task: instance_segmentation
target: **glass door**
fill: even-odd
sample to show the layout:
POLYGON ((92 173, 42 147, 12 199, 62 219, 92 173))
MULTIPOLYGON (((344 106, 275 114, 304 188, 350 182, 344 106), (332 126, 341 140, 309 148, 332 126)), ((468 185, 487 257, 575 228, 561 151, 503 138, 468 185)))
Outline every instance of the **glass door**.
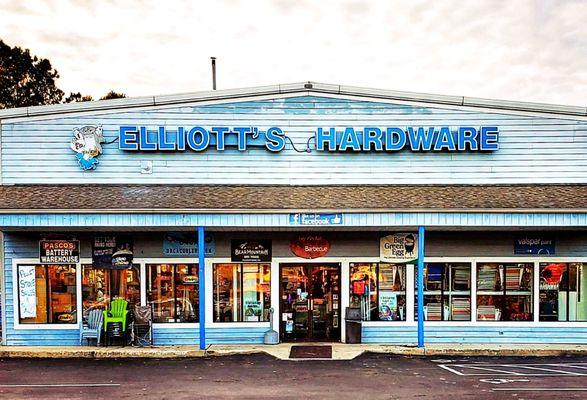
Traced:
POLYGON ((280 305, 281 337, 283 341, 303 341, 308 340, 323 341, 340 341, 340 264, 282 264, 280 276, 280 305))

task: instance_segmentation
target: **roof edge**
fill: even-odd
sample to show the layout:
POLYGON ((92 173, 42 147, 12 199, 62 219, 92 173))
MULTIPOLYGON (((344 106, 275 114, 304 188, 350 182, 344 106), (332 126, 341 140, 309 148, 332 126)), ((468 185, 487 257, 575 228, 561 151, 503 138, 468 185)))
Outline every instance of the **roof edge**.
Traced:
POLYGON ((571 209, 561 208, 542 208, 538 209, 534 208, 481 208, 475 209, 471 208, 445 209, 425 208, 419 209, 415 208, 383 209, 323 209, 319 208, 313 209, 210 209, 201 208, 195 209, 179 209, 175 208, 165 209, 161 208, 107 209, 0 209, 0 215, 21 214, 93 214, 97 213, 104 214, 228 214, 280 214, 303 213, 337 213, 350 214, 373 213, 438 213, 451 214, 456 213, 517 214, 524 214, 528 213, 537 214, 587 214, 587 208, 575 208, 571 209))
POLYGON ((259 96, 299 93, 303 92, 365 97, 375 99, 419 102, 420 103, 485 108, 492 108, 496 110, 534 112, 549 114, 587 117, 587 107, 491 99, 390 90, 331 84, 310 81, 294 83, 220 90, 203 91, 178 94, 136 97, 63 104, 25 107, 0 110, 0 120, 5 119, 31 117, 89 111, 100 111, 152 106, 156 106, 191 103, 204 101, 225 100, 259 96))

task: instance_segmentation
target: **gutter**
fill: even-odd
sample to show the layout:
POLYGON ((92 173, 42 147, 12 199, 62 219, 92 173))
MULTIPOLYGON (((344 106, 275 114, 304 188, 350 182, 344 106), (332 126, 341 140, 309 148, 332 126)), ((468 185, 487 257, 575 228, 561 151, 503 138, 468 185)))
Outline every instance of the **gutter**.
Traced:
POLYGON ((587 208, 573 208, 567 209, 561 208, 545 209, 529 208, 531 209, 519 208, 498 208, 460 209, 436 209, 432 208, 422 209, 411 209, 407 208, 393 209, 281 209, 224 209, 202 208, 172 208, 168 209, 154 208, 137 208, 129 209, 113 208, 111 209, 0 209, 0 215, 15 214, 167 214, 171 213, 178 214, 278 214, 301 213, 339 213, 348 214, 371 213, 467 213, 471 214, 478 213, 500 214, 505 213, 513 213, 518 214, 527 213, 550 214, 583 214, 587 213, 587 208))

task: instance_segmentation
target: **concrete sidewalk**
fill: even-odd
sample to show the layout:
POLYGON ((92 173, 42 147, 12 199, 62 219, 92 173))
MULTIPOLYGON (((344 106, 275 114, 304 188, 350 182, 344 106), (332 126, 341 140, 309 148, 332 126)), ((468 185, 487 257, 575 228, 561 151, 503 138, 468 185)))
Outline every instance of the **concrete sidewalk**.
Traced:
MULTIPOLYGON (((274 345, 211 345, 204 351, 195 346, 165 346, 137 348, 133 347, 54 346, 39 347, 31 346, 0 346, 0 358, 90 358, 101 359, 124 358, 185 358, 222 356, 243 354, 266 353, 279 359, 288 360, 291 347, 296 344, 288 343, 274 345)), ((492 345, 470 344, 432 344, 422 348, 402 346, 367 344, 319 343, 300 343, 304 345, 332 345, 333 360, 349 360, 367 352, 414 356, 548 356, 587 355, 587 345, 492 345)))

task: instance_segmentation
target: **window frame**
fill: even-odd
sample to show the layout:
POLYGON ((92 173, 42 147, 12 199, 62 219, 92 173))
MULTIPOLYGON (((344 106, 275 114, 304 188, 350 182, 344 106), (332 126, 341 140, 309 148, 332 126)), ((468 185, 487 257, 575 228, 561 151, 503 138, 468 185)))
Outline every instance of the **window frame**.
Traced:
MULTIPOLYGON (((82 274, 81 272, 82 280, 81 284, 82 292, 82 305, 81 303, 82 311, 82 316, 84 312, 84 304, 83 293, 84 283, 83 285, 84 271, 86 266, 95 269, 101 269, 107 271, 109 275, 108 279, 109 281, 108 288, 108 292, 111 298, 112 286, 112 271, 122 271, 120 270, 94 267, 92 263, 87 263, 81 262, 82 274)), ((142 282, 141 280, 142 276, 141 271, 141 264, 133 261, 133 267, 137 269, 138 273, 139 285, 139 304, 143 303, 142 302, 142 282)))
POLYGON ((18 258, 12 260, 12 296, 13 317, 14 321, 13 328, 15 330, 78 330, 82 320, 81 299, 81 285, 82 281, 81 270, 81 266, 82 262, 70 264, 41 264, 39 258, 18 258), (45 323, 20 323, 20 295, 18 289, 18 265, 70 265, 75 266, 76 286, 76 323, 65 324, 45 323))
MULTIPOLYGON (((572 264, 581 264, 585 267, 587 267, 587 263, 583 261, 551 261, 541 260, 536 264, 536 268, 538 268, 538 279, 540 279, 540 274, 541 270, 551 264, 556 263, 565 263, 567 270, 566 290, 562 291, 564 293, 566 294, 566 316, 565 320, 551 321, 540 321, 540 313, 538 316, 538 321, 541 325, 545 323, 557 323, 567 325, 571 323, 587 323, 587 319, 581 320, 570 320, 570 293, 574 291, 570 290, 571 283, 570 276, 570 268, 572 264)), ((540 293, 543 291, 540 287, 540 282, 538 282, 538 293, 536 301, 538 304, 538 310, 540 310, 540 293)), ((577 291, 578 293, 581 289, 579 287, 577 291)), ((558 292, 560 293, 561 291, 559 288, 558 292)))
POLYGON ((476 295, 475 299, 476 309, 475 320, 479 322, 497 323, 506 322, 518 324, 524 322, 535 322, 535 315, 536 290, 534 282, 536 278, 536 262, 528 262, 516 260, 504 261, 488 261, 484 259, 480 259, 475 263, 476 273, 475 289, 476 295), (486 296, 493 297, 497 296, 500 301, 501 311, 505 315, 508 302, 508 297, 530 296, 530 306, 532 319, 528 320, 479 320, 477 310, 479 305, 478 300, 479 296, 486 296), (478 287, 478 277, 479 267, 484 265, 495 265, 498 272, 500 266, 503 266, 503 276, 501 276, 501 290, 488 290, 484 289, 480 291, 478 287), (531 282, 529 286, 529 294, 521 294, 515 292, 526 292, 521 290, 507 289, 507 270, 510 268, 519 268, 521 264, 526 268, 531 269, 531 282))
MULTIPOLYGON (((348 306, 350 306, 351 290, 351 282, 350 278, 352 274, 351 270, 352 265, 363 264, 375 264, 376 288, 376 299, 377 309, 379 309, 380 295, 381 290, 379 285, 380 281, 380 267, 382 264, 387 265, 392 265, 403 266, 404 284, 403 297, 404 295, 404 318, 399 320, 382 320, 378 319, 370 320, 363 320, 362 323, 372 323, 376 324, 387 323, 396 325, 399 324, 405 324, 408 320, 408 294, 409 290, 408 285, 408 266, 413 263, 394 263, 382 261, 348 261, 348 283, 346 286, 349 302, 348 306)), ((344 313, 342 316, 344 321, 344 313)), ((341 289, 343 286, 341 283, 341 289)))
POLYGON ((244 320, 244 271, 242 267, 246 265, 257 265, 262 268, 261 265, 268 265, 270 277, 269 284, 270 291, 269 294, 269 308, 272 309, 272 295, 271 291, 273 290, 272 283, 273 279, 272 262, 217 262, 213 260, 211 266, 212 283, 211 290, 212 299, 211 303, 212 307, 210 317, 214 324, 218 324, 220 326, 225 326, 229 324, 266 324, 270 323, 270 318, 266 321, 263 320, 259 321, 248 321, 244 320), (215 303, 214 305, 215 297, 214 279, 215 267, 219 265, 231 265, 240 267, 240 278, 238 283, 239 291, 239 300, 240 308, 239 313, 242 320, 240 321, 216 321, 215 318, 215 303))
MULTIPOLYGON (((474 319, 472 314, 473 306, 473 285, 477 285, 473 280, 473 268, 476 268, 476 264, 471 261, 431 261, 427 258, 424 259, 424 268, 426 268, 431 264, 442 264, 443 266, 441 285, 440 289, 428 290, 425 287, 425 282, 423 282, 424 286, 424 297, 429 296, 439 296, 441 303, 441 320, 429 320, 425 318, 425 323, 447 323, 451 325, 462 323, 470 323, 476 321, 476 316, 474 319), (469 298, 470 306, 470 314, 468 320, 456 320, 444 318, 444 300, 446 300, 450 307, 451 301, 454 297, 461 298, 469 298), (470 281, 468 290, 452 290, 453 283, 455 266, 459 266, 463 264, 467 264, 469 271, 469 277, 470 281), (440 292, 437 294, 432 294, 429 292, 440 292), (446 274, 449 269, 452 274, 446 274), (445 288, 445 283, 447 283, 448 288, 445 288), (464 294, 459 292, 469 292, 464 294)), ((414 321, 417 321, 417 299, 418 295, 417 286, 417 263, 414 267, 414 321)))
MULTIPOLYGON (((202 277, 201 276, 199 263, 195 259, 179 258, 159 258, 155 259, 146 258, 138 260, 134 258, 133 263, 136 264, 140 264, 140 273, 141 279, 140 283, 141 293, 141 305, 149 305, 148 294, 150 290, 150 273, 149 266, 154 265, 160 265, 162 264, 174 266, 172 277, 174 304, 174 320, 177 320, 177 309, 175 303, 177 301, 176 280, 176 267, 179 265, 195 265, 198 269, 198 278, 202 277)), ((157 327, 166 327, 177 328, 198 326, 201 318, 200 313, 200 307, 198 303, 197 312, 198 321, 194 322, 169 322, 153 321, 153 325, 157 327)), ((198 294, 198 302, 200 298, 199 291, 200 287, 199 284, 194 286, 196 286, 198 294)))

